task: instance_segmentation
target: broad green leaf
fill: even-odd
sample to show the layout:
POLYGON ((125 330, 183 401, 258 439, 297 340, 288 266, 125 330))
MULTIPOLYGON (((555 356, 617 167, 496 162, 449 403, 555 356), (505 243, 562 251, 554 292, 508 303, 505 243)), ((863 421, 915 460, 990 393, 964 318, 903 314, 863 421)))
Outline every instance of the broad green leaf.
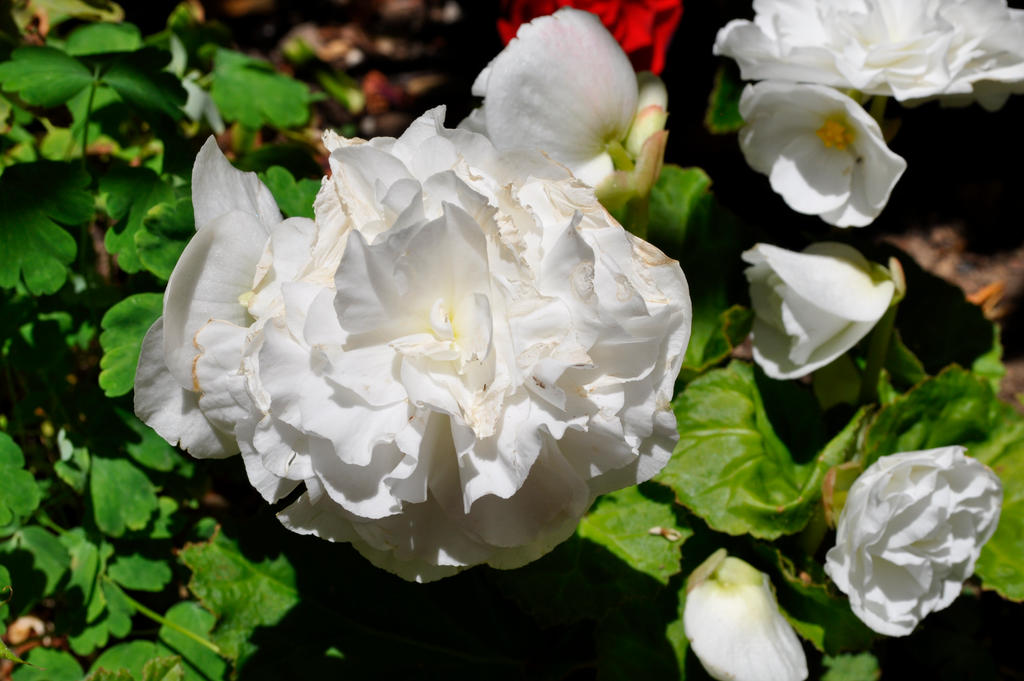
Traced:
POLYGON ((12 652, 2 640, 0 640, 0 660, 8 660, 20 664, 25 664, 25 660, 18 657, 12 652))
POLYGON ((877 681, 881 676, 881 671, 879 667, 877 658, 869 652, 854 654, 847 654, 832 656, 825 655, 823 663, 827 670, 821 677, 821 681, 877 681))
MULTIPOLYGON (((159 629, 159 640, 188 663, 184 670, 184 678, 188 681, 205 681, 209 679, 223 679, 228 671, 228 664, 220 655, 180 631, 165 624, 159 629)), ((170 622, 204 640, 210 640, 210 631, 216 620, 215 616, 201 607, 198 603, 187 601, 175 604, 165 614, 165 618, 170 622)))
POLYGON ((180 460, 182 456, 182 452, 168 443, 153 430, 140 421, 135 415, 118 409, 114 409, 119 417, 134 433, 136 437, 135 441, 126 441, 125 449, 135 461, 148 468, 163 472, 170 472, 180 460))
POLYGON ((895 386, 904 390, 908 389, 926 378, 927 373, 922 363, 905 344, 899 331, 894 329, 890 342, 885 363, 885 368, 895 386))
POLYGON ((125 670, 109 671, 103 668, 99 668, 87 676, 83 681, 136 681, 135 677, 125 670))
POLYGON ((102 75, 102 81, 115 90, 126 102, 150 111, 163 113, 176 121, 182 114, 181 108, 186 102, 187 94, 176 77, 163 70, 170 58, 170 53, 154 48, 146 48, 120 56, 109 62, 102 75))
POLYGON ((181 561, 193 571, 188 587, 204 606, 219 617, 212 639, 230 658, 237 659, 247 653, 252 645, 247 639, 256 627, 276 624, 298 601, 294 569, 283 555, 253 563, 240 552, 237 543, 218 532, 210 541, 187 545, 180 553, 181 561))
POLYGON ((599 497, 594 506, 581 521, 578 532, 581 537, 603 546, 637 570, 653 577, 666 585, 670 577, 679 572, 680 548, 693 531, 688 527, 679 525, 673 511, 673 499, 671 491, 653 483, 646 483, 599 497))
POLYGON ((12 585, 15 585, 9 604, 11 614, 20 615, 45 596, 52 595, 65 575, 70 564, 70 556, 59 540, 43 528, 34 525, 21 528, 9 539, 0 545, 0 563, 8 569, 12 585))
POLYGON ((710 95, 704 121, 706 127, 712 134, 722 134, 734 132, 744 125, 744 121, 739 111, 739 102, 744 83, 740 80, 738 68, 731 61, 719 67, 715 76, 713 88, 710 95))
POLYGON ((130 23, 95 23, 84 25, 73 31, 69 36, 64 48, 68 54, 75 56, 117 52, 132 52, 139 49, 142 45, 142 39, 138 28, 130 23))
POLYGON ((320 180, 304 179, 296 181, 294 177, 288 170, 281 166, 272 166, 259 176, 271 191, 281 210, 288 217, 299 217, 314 218, 313 203, 320 188, 320 180))
POLYGON ((81 619, 81 624, 91 623, 98 619, 106 605, 106 600, 99 587, 98 578, 105 563, 113 551, 112 547, 104 542, 98 545, 90 541, 81 527, 77 527, 61 536, 60 540, 67 549, 71 558, 70 569, 70 578, 65 587, 65 591, 74 604, 73 616, 81 619))
POLYGON ((994 590, 1006 598, 1024 601, 1024 418, 1009 405, 998 400, 987 381, 957 367, 951 367, 933 378, 929 378, 904 396, 883 407, 868 430, 863 452, 867 466, 883 455, 951 445, 965 445, 969 454, 994 470, 1003 483, 1004 498, 1002 511, 996 532, 983 548, 975 569, 985 588, 994 590))
POLYGON ((142 268, 136 248, 135 237, 143 225, 143 219, 151 208, 161 203, 172 201, 174 197, 173 188, 154 172, 146 168, 122 166, 113 168, 102 177, 99 186, 100 192, 107 195, 106 204, 110 216, 115 222, 106 232, 104 241, 107 251, 117 256, 118 267, 133 274, 142 268))
POLYGON ((195 231, 192 202, 188 196, 174 201, 153 206, 143 218, 143 228, 135 234, 135 246, 142 264, 147 270, 164 280, 169 278, 182 252, 195 231))
POLYGON ((860 414, 824 448, 814 429, 821 421, 813 395, 791 382, 756 380, 751 366, 735 361, 726 368, 713 370, 690 383, 673 403, 681 436, 671 460, 654 479, 674 489, 678 501, 699 515, 715 530, 735 535, 747 533, 767 540, 800 531, 808 522, 820 496, 821 481, 827 469, 851 456, 864 415, 860 414), (771 391, 772 400, 762 399, 762 389, 771 391))
POLYGON ((158 592, 162 590, 171 580, 172 576, 171 570, 166 561, 150 559, 137 554, 127 556, 117 556, 113 563, 109 566, 107 573, 111 579, 127 589, 158 592))
POLYGON ((44 161, 16 165, 6 169, 0 177, 0 252, 0 287, 12 288, 22 277, 30 292, 37 295, 56 292, 67 278, 66 266, 73 261, 77 251, 75 238, 57 223, 74 226, 89 220, 93 211, 93 196, 86 188, 90 181, 89 174, 78 165, 44 161))
POLYGON ((30 46, 15 49, 9 61, 0 64, 0 80, 5 91, 16 91, 26 103, 36 106, 53 107, 65 102, 93 82, 93 72, 78 60, 55 48, 30 46))
POLYGON ((733 304, 746 297, 746 285, 741 274, 740 254, 748 238, 745 227, 732 215, 720 207, 710 191, 711 179, 700 169, 666 165, 651 193, 650 206, 649 240, 679 262, 687 279, 693 310, 691 335, 684 359, 681 379, 689 380, 720 361, 745 337, 750 321, 747 313, 733 304))
POLYGON ((220 48, 215 53, 211 94, 226 121, 237 121, 250 129, 258 129, 265 125, 283 128, 290 128, 304 125, 309 117, 312 95, 306 85, 274 70, 269 63, 248 57, 238 52, 220 48))
POLYGON ((141 681, 183 681, 185 673, 181 657, 176 655, 151 659, 144 665, 141 681))
POLYGON ((136 530, 144 528, 152 514, 157 508, 158 503, 153 484, 146 475, 127 460, 93 456, 90 478, 90 497, 97 526, 104 533, 117 538, 129 529, 136 530))
POLYGON ((41 492, 32 473, 24 469, 25 462, 20 448, 6 433, 0 432, 0 526, 8 525, 16 519, 28 516, 38 506, 41 499, 41 492))
POLYGON ((101 324, 103 331, 100 336, 100 342, 104 353, 100 363, 99 385, 110 398, 128 393, 132 388, 142 340, 149 328, 162 313, 162 294, 152 293, 141 293, 126 298, 112 307, 104 314, 101 324))
POLYGON ((65 651, 42 647, 37 647, 29 651, 25 659, 28 664, 15 669, 11 677, 13 681, 80 681, 83 676, 82 668, 76 659, 69 653, 65 651))
POLYGON ((153 642, 144 640, 136 640, 129 642, 117 644, 107 649, 95 660, 90 668, 90 674, 95 674, 101 670, 113 673, 123 671, 129 678, 138 679, 142 677, 143 669, 147 662, 161 656, 161 647, 153 642))

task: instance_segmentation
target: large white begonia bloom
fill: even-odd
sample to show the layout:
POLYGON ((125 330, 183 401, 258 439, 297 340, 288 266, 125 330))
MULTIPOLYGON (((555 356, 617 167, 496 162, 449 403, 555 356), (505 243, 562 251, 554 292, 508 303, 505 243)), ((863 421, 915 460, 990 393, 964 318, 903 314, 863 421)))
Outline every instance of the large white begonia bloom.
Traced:
POLYGON ((804 650, 792 627, 780 613, 768 576, 738 558, 727 556, 724 549, 719 549, 695 570, 688 583, 683 617, 684 629, 692 650, 712 677, 721 681, 801 681, 807 678, 808 672, 804 650))
MULTIPOLYGON (((252 484, 272 503, 302 484, 306 490, 278 516, 293 531, 351 543, 372 562, 410 580, 429 581, 481 562, 508 569, 534 560, 570 535, 596 495, 648 479, 665 464, 678 437, 669 401, 689 335, 691 312, 686 282, 677 262, 624 231, 595 200, 593 190, 539 152, 501 153, 481 134, 443 128, 443 109, 436 109, 417 119, 400 139, 349 140, 327 133, 332 175, 324 181, 315 205, 316 222, 289 220, 270 227, 235 210, 222 221, 249 239, 206 248, 202 224, 175 271, 165 297, 162 343, 145 343, 136 384, 138 413, 150 424, 178 418, 178 404, 158 404, 171 381, 199 412, 188 418, 238 444, 252 484), (169 335, 172 310, 181 321, 169 335)), ((217 193, 245 202, 234 188, 245 175, 237 174, 217 193)), ((197 161, 196 188, 222 181, 220 176, 199 176, 203 153, 197 161)), ((158 431, 171 442, 182 438, 180 425, 158 431)), ((245 198, 260 215, 262 194, 250 191, 245 198)), ((211 455, 211 445, 192 454, 211 455)))
MULTIPOLYGON (((583 181, 595 187, 615 170, 608 144, 625 144, 634 119, 645 110, 660 111, 652 133, 663 128, 667 94, 664 84, 651 73, 639 81, 626 54, 595 14, 565 7, 551 15, 539 17, 519 27, 516 37, 485 68, 473 83, 472 94, 485 98, 482 104, 461 126, 486 134, 498 149, 540 149, 571 169, 583 181)), ((638 153, 640 144, 633 143, 634 153, 638 153)))
POLYGON ((766 81, 745 87, 738 106, 746 124, 739 132, 739 144, 749 165, 755 170, 769 176, 771 186, 793 210, 804 214, 817 215, 827 223, 841 227, 869 225, 887 205, 892 190, 906 168, 906 161, 888 148, 877 122, 851 98, 830 87, 766 81))
POLYGON ((958 597, 963 583, 973 572, 982 547, 996 530, 1004 494, 999 478, 985 465, 966 455, 964 446, 947 447, 882 456, 857 478, 850 490, 839 519, 835 546, 827 553, 825 570, 840 589, 849 596, 852 611, 873 630, 891 636, 908 635, 925 615, 947 607, 958 597))
POLYGON ((1024 10, 1008 9, 1006 0, 754 0, 755 20, 733 20, 718 32, 713 52, 736 59, 744 79, 817 83, 877 95, 892 96, 901 101, 951 95, 974 97, 989 110, 1002 106, 1008 94, 1024 87, 1024 10))
POLYGON ((855 248, 836 242, 817 242, 800 253, 761 243, 741 255, 744 260, 752 265, 745 270, 755 317, 751 334, 754 361, 772 378, 788 379, 801 377, 831 362, 854 345, 869 332, 885 313, 893 298, 895 286, 887 270, 866 260, 855 248))

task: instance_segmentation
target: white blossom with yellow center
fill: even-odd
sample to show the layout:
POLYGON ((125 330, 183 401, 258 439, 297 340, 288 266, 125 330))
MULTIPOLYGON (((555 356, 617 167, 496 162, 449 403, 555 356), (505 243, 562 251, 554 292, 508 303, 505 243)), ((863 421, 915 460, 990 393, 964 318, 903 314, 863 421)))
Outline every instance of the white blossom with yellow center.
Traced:
POLYGON ((754 169, 769 176, 772 188, 797 212, 819 216, 827 223, 842 227, 868 225, 878 216, 886 204, 893 188, 906 167, 906 162, 887 147, 877 122, 851 98, 829 87, 765 81, 745 88, 740 99, 740 112, 746 124, 739 132, 739 142, 748 164, 754 169))

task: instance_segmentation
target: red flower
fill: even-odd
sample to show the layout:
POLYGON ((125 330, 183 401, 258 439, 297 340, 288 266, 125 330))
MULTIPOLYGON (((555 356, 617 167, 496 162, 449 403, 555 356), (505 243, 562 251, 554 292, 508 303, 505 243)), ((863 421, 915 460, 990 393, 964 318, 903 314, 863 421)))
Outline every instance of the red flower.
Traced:
POLYGON ((629 56, 636 70, 649 70, 657 74, 663 70, 668 44, 683 12, 682 0, 501 0, 503 16, 498 20, 498 29, 503 41, 507 44, 515 35, 519 26, 539 16, 551 14, 562 7, 569 6, 588 11, 598 16, 629 56))

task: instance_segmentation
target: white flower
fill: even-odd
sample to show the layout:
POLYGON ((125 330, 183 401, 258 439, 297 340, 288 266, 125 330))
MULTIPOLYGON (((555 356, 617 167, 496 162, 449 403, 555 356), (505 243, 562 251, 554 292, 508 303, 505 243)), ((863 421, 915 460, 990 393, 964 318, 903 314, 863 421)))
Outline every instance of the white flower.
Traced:
MULTIPOLYGON (((200 412, 189 418, 238 443, 251 482, 269 502, 278 500, 302 484, 306 491, 278 516, 290 530, 351 543, 371 561, 408 579, 433 580, 478 563, 514 568, 540 556, 570 535, 596 495, 650 478, 667 462, 677 436, 669 401, 688 337, 691 316, 686 282, 677 263, 624 231, 596 201, 592 190, 538 152, 500 153, 478 133, 442 128, 443 108, 416 120, 400 139, 349 140, 327 134, 332 176, 325 179, 315 205, 316 223, 290 220, 268 228, 247 213, 233 212, 221 221, 249 237, 221 248, 189 245, 167 289, 163 345, 144 345, 136 385, 140 415, 150 423, 172 418, 158 406, 170 372, 192 367, 181 386, 200 412), (168 336, 172 310, 179 322, 184 331, 168 336)), ((237 186, 218 185, 222 176, 200 176, 201 153, 194 182, 229 201, 243 202, 237 186)), ((173 442, 178 433, 165 428, 160 433, 173 442)))
POLYGON ((983 464, 965 455, 964 446, 947 447, 882 456, 855 480, 840 516, 835 546, 826 555, 826 572, 848 597, 854 613, 876 632, 894 636, 908 635, 928 613, 948 607, 961 592, 962 583, 972 574, 982 547, 996 530, 1002 502, 1002 487, 998 477, 983 464))
POLYGON ((485 101, 461 126, 486 134, 498 149, 540 149, 571 169, 583 181, 596 187, 615 170, 610 146, 622 151, 635 117, 650 106, 662 112, 647 119, 661 123, 645 133, 644 139, 631 139, 629 147, 636 156, 645 138, 663 128, 667 94, 663 83, 654 74, 645 74, 640 84, 627 55, 597 17, 585 11, 565 7, 551 15, 539 17, 519 28, 516 36, 478 76, 471 91, 485 101))
POLYGON ((745 269, 755 316, 752 331, 753 357, 768 376, 778 379, 799 378, 831 362, 854 345, 872 329, 888 308, 895 292, 895 286, 884 267, 870 263, 852 247, 837 242, 818 242, 799 253, 761 243, 741 255, 752 266, 745 269))
POLYGON ((987 108, 1000 107, 1009 91, 1019 90, 1024 83, 1024 10, 1009 9, 1005 0, 754 0, 755 21, 733 20, 719 31, 713 52, 736 59, 744 80, 770 79, 824 84, 845 89, 852 88, 867 94, 892 96, 901 101, 948 95, 975 95, 975 86, 982 88, 976 95, 987 108))
POLYGON ((741 560, 727 555, 725 549, 719 549, 695 570, 688 583, 683 617, 685 633, 693 650, 710 676, 721 681, 800 681, 808 676, 805 653, 792 627, 780 613, 768 576, 741 560))
POLYGON ((781 195, 788 205, 799 213, 817 215, 830 224, 842 227, 869 225, 884 208, 896 183, 906 168, 905 160, 888 149, 877 122, 852 99, 830 87, 767 81, 745 87, 738 106, 746 124, 739 132, 740 145, 749 166, 769 176, 772 189, 781 195))

